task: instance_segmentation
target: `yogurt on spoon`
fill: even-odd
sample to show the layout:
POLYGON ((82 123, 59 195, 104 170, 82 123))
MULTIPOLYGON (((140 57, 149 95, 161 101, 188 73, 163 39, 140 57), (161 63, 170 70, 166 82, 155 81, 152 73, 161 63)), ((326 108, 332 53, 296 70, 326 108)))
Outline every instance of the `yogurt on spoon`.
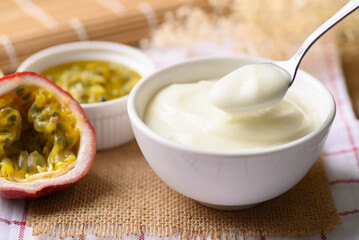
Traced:
POLYGON ((239 68, 219 80, 210 90, 210 102, 216 107, 226 112, 233 113, 242 113, 270 107, 281 101, 286 93, 290 85, 291 79, 290 75, 282 69, 269 64, 250 64, 239 68))

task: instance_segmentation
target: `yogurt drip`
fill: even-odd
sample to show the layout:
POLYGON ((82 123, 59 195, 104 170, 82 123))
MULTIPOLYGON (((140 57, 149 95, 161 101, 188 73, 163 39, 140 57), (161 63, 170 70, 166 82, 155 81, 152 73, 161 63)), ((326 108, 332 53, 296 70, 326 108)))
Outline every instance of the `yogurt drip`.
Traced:
POLYGON ((210 91, 210 100, 213 105, 227 112, 244 112, 272 106, 277 103, 283 98, 287 91, 291 80, 289 74, 275 66, 268 64, 253 64, 249 65, 246 65, 232 72, 221 79, 214 85, 210 91))

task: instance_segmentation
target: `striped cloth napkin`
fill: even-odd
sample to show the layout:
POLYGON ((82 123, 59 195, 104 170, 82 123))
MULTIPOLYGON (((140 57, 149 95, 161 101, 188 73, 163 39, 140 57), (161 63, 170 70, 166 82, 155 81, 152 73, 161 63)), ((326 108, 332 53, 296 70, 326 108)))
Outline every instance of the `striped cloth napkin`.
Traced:
MULTIPOLYGON (((323 153, 329 180, 337 209, 341 216, 343 224, 324 234, 300 238, 281 238, 284 239, 306 239, 310 240, 331 239, 359 239, 359 129, 358 122, 353 112, 352 105, 346 87, 340 63, 340 59, 334 47, 330 46, 316 45, 311 51, 310 55, 306 57, 301 67, 322 81, 331 91, 337 103, 337 115, 325 145, 323 153)), ((58 239, 46 235, 32 236, 32 229, 26 225, 27 214, 31 203, 31 200, 9 200, 0 198, 0 240, 58 239)), ((182 47, 167 49, 152 49, 145 51, 156 63, 158 67, 162 67, 172 62, 199 55, 216 54, 236 54, 236 52, 227 48, 222 48, 210 43, 200 45, 189 53, 186 49, 182 47)), ((155 237, 148 237, 144 233, 139 236, 123 236, 122 239, 135 240, 159 240, 155 237)), ((94 236, 88 235, 77 239, 98 239, 94 236)), ((259 240, 270 239, 280 239, 263 236, 259 240)), ((168 239, 179 239, 179 237, 173 236, 168 239)), ((248 237, 245 239, 257 239, 248 237)), ((198 240, 202 240, 201 236, 198 240)))

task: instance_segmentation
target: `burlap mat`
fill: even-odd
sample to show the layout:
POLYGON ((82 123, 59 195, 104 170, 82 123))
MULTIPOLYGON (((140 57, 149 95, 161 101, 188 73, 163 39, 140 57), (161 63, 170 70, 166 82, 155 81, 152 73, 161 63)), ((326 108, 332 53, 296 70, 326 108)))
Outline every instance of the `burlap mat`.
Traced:
POLYGON ((185 197, 172 190, 158 178, 148 165, 134 141, 122 147, 112 150, 98 153, 90 172, 86 177, 74 186, 62 192, 43 198, 31 201, 29 214, 28 225, 32 226, 34 235, 46 233, 52 236, 79 236, 90 234, 102 237, 120 237, 124 234, 139 234, 143 232, 148 235, 157 236, 179 235, 185 238, 195 238, 199 236, 224 238, 242 235, 253 236, 302 236, 325 232, 342 222, 333 201, 330 188, 328 184, 323 161, 319 159, 304 179, 288 192, 276 198, 263 203, 256 207, 243 211, 220 211, 205 207, 192 200, 185 197))

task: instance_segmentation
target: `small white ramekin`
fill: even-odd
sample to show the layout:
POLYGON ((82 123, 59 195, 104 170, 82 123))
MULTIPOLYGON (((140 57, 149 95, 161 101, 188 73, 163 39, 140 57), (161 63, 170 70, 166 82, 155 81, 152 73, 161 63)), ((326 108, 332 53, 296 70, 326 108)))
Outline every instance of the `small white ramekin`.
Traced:
MULTIPOLYGON (((38 52, 26 59, 19 67, 16 71, 27 71, 40 72, 52 66, 72 61, 87 60, 100 60, 116 62, 127 66, 135 70, 143 77, 147 76, 155 70, 154 65, 148 57, 140 51, 135 48, 125 45, 117 43, 97 41, 82 41, 63 44, 48 48, 38 52)), ((97 140, 97 149, 102 150, 118 146, 129 141, 134 138, 127 111, 127 103, 128 95, 120 98, 104 102, 99 103, 81 104, 82 108, 95 129, 97 140)))
POLYGON ((288 91, 294 91, 312 104, 319 114, 321 121, 320 125, 313 131, 301 138, 281 145, 266 148, 231 151, 226 151, 202 149, 183 145, 161 136, 148 127, 143 121, 144 113, 148 103, 153 96, 164 87, 176 83, 196 82, 200 80, 221 78, 237 68, 246 64, 257 63, 268 61, 263 59, 244 57, 231 57, 211 58, 210 57, 185 61, 165 68, 143 79, 130 93, 128 104, 128 111, 137 141, 146 159, 152 168, 162 180, 175 190, 184 195, 208 206, 221 209, 243 209, 275 197, 287 191, 301 180, 311 168, 320 153, 329 130, 335 116, 335 103, 333 97, 324 85, 317 79, 303 71, 299 71, 296 80, 288 91))

